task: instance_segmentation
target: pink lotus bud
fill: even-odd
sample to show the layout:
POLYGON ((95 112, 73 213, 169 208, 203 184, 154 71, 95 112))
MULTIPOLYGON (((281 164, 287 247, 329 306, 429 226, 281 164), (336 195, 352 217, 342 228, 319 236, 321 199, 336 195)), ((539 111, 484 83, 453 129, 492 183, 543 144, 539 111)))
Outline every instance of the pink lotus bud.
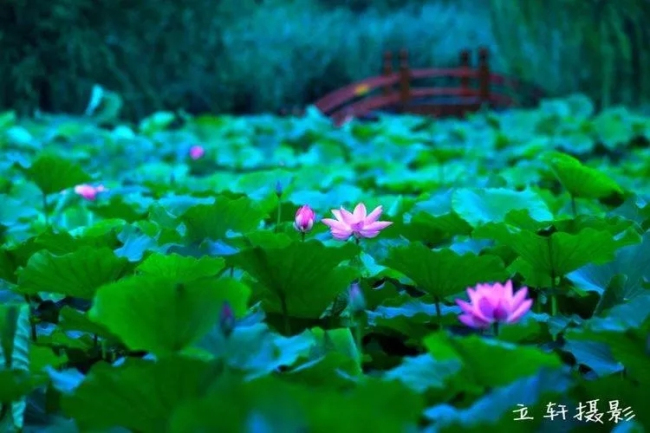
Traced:
POLYGON ((205 151, 203 147, 199 145, 194 145, 196 146, 192 146, 189 150, 189 155, 191 159, 196 160, 197 160, 203 157, 205 153, 205 151))
POLYGON ((91 201, 95 200, 98 193, 106 190, 106 188, 102 185, 95 187, 91 185, 85 184, 81 184, 83 185, 78 185, 74 188, 74 192, 85 199, 91 201))
POLYGON ((297 231, 304 233, 309 232, 312 228, 314 223, 315 217, 315 213, 308 205, 304 205, 298 209, 295 216, 294 227, 297 231))
POLYGON ((228 301, 225 301, 223 304, 220 315, 219 324, 222 334, 227 338, 231 335, 235 327, 236 323, 234 312, 228 301))
POLYGON ((352 313, 355 314, 365 311, 366 305, 365 298, 361 290, 359 283, 355 281, 350 287, 349 292, 349 305, 352 313))

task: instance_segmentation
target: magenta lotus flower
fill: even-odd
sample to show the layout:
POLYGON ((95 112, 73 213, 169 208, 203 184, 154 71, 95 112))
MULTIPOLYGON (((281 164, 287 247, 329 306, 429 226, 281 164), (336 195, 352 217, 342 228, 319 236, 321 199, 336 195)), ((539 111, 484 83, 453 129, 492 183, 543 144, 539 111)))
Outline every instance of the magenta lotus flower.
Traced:
POLYGON ((304 205, 298 209, 295 215, 294 228, 298 231, 302 233, 307 233, 312 229, 315 219, 315 213, 308 205, 304 205))
POLYGON ((78 185, 74 188, 74 192, 85 199, 90 201, 94 201, 98 193, 107 190, 103 185, 94 186, 86 184, 81 184, 83 185, 78 185))
POLYGON ((523 287, 513 294, 513 289, 511 280, 509 280, 503 285, 499 283, 491 284, 478 284, 475 289, 468 288, 467 291, 470 301, 469 303, 459 299, 455 300, 464 313, 459 316, 460 321, 469 327, 481 329, 487 328, 494 323, 505 323, 509 324, 516 323, 525 313, 529 311, 532 305, 532 300, 526 298, 528 293, 527 287, 523 287))
POLYGON ((189 150, 189 155, 191 159, 196 160, 197 160, 203 157, 205 153, 205 151, 203 147, 199 145, 194 145, 196 146, 192 146, 189 150))
POLYGON ((383 212, 382 206, 378 206, 368 215, 364 203, 359 203, 352 213, 341 207, 339 210, 335 209, 331 211, 336 219, 325 218, 321 221, 329 227, 333 237, 340 240, 346 240, 353 235, 357 238, 373 238, 377 236, 380 231, 392 224, 392 222, 384 221, 377 221, 383 212))

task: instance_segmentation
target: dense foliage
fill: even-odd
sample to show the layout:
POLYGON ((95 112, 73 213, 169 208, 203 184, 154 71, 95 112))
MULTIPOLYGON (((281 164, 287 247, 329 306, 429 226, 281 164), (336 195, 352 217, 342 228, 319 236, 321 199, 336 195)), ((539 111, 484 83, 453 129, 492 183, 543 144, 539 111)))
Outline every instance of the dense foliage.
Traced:
MULTIPOLYGON (((179 118, 161 111, 137 124, 102 129, 89 118, 49 116, 19 122, 11 111, 0 115, 0 225, 3 243, 0 252, 0 398, 1 431, 70 432, 132 431, 137 432, 471 432, 643 431, 650 426, 650 412, 643 410, 650 398, 650 146, 650 119, 619 108, 594 115, 586 97, 546 101, 539 110, 477 114, 463 121, 387 115, 374 123, 350 122, 337 129, 312 110, 306 118, 207 116, 179 118), (492 297, 508 279, 522 295, 510 307, 509 323, 474 330, 492 297), (367 206, 363 223, 336 209, 353 210, 359 202, 367 206), (465 288, 481 284, 469 317, 465 288), (357 242, 336 240, 358 231, 357 242), (595 399, 600 417, 590 410, 595 399), (370 212, 381 204, 384 213, 370 212)), ((503 315, 494 303, 493 319, 503 315)))
POLYGON ((188 0, 179 2, 104 0, 54 0, 46 2, 6 0, 0 10, 0 109, 16 109, 22 114, 32 114, 37 107, 47 112, 82 113, 94 84, 118 93, 126 101, 123 115, 137 120, 154 111, 184 108, 192 113, 215 112, 256 113, 312 103, 329 91, 378 73, 383 50, 409 49, 416 67, 443 67, 458 64, 458 51, 486 46, 490 49, 494 70, 538 84, 553 96, 579 91, 587 93, 600 105, 620 103, 635 105, 650 102, 650 81, 642 69, 650 60, 650 3, 644 0, 583 1, 439 0, 434 1, 356 0, 188 0))

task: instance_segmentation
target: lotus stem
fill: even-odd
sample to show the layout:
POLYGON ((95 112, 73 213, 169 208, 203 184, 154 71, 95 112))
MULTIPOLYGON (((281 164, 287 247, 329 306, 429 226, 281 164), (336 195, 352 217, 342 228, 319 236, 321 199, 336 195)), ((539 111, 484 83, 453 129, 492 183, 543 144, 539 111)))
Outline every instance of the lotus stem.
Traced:
POLYGON ((440 299, 437 295, 435 298, 435 304, 436 314, 438 325, 438 329, 442 331, 442 319, 440 303, 440 299))
POLYGON ((571 208, 574 219, 577 217, 576 203, 575 196, 573 195, 571 195, 571 208))
MULTIPOLYGON (((557 299, 555 282, 556 280, 556 275, 554 267, 553 269, 552 267, 550 276, 551 280, 551 290, 550 294, 551 306, 551 316, 556 316, 557 314, 557 299)), ((550 249, 550 239, 549 237, 549 251, 550 249)))
POLYGON ((36 324, 33 317, 34 316, 30 317, 30 324, 31 338, 33 342, 36 342, 37 340, 37 331, 36 324))
POLYGON ((64 211, 63 211, 71 195, 69 194, 60 194, 56 200, 56 204, 51 214, 58 217, 60 223, 63 227, 67 227, 67 217, 64 211))
MULTIPOLYGON (((362 278, 364 273, 363 270, 363 261, 362 256, 363 252, 360 248, 359 253, 359 254, 354 256, 350 261, 350 264, 354 265, 357 270, 358 270, 359 274, 359 280, 356 281, 360 283, 360 278, 362 278)), ((356 237, 354 237, 356 246, 360 246, 360 239, 356 237)))
POLYGON ((31 340, 36 343, 37 337, 37 332, 35 320, 33 313, 33 308, 31 303, 31 299, 29 295, 24 295, 25 300, 28 305, 30 329, 31 340))
POLYGON ((551 316, 556 316, 557 314, 557 297, 555 293, 554 292, 551 296, 551 316))
POLYGON ((498 337, 499 335, 499 322, 497 321, 493 323, 493 332, 495 337, 498 337))
MULTIPOLYGON (((551 316, 555 316, 557 313, 557 300, 555 287, 556 279, 556 271, 553 265, 553 259, 552 261, 553 253, 553 246, 550 235, 547 239, 549 254, 549 260, 551 264, 550 275, 551 284, 550 285, 550 289, 551 289, 549 294, 551 303, 551 316)), ((575 216, 575 201, 573 195, 571 196, 572 202, 572 207, 574 211, 574 218, 575 216)))
POLYGON ((289 318, 289 314, 285 296, 283 295, 281 296, 280 297, 281 307, 283 319, 283 323, 284 331, 287 336, 291 336, 291 330, 289 318))
POLYGON ((301 241, 304 242, 306 238, 306 233, 304 232, 300 232, 301 237, 301 241))
POLYGON ((357 360, 360 370, 360 375, 363 375, 363 352, 362 335, 363 329, 362 331, 362 326, 361 313, 355 318, 354 329, 354 333, 355 341, 357 348, 357 360))
POLYGON ((47 225, 49 225, 49 210, 47 200, 47 196, 43 191, 42 196, 42 202, 43 212, 46 226, 47 225))
POLYGON ((541 313, 541 297, 542 295, 540 290, 537 290, 535 291, 536 295, 535 300, 533 303, 533 304, 532 308, 535 313, 541 313))
POLYGON ((278 231, 280 225, 282 213, 282 203, 280 198, 279 198, 277 211, 276 222, 274 229, 275 232, 279 232, 278 231))

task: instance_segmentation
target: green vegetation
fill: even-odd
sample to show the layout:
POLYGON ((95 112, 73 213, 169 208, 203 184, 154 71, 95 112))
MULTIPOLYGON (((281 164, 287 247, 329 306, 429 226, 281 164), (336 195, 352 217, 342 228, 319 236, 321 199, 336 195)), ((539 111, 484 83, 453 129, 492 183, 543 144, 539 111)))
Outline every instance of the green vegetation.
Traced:
POLYGON ((0 108, 17 110, 22 114, 32 114, 37 107, 47 112, 82 113, 95 84, 117 93, 124 99, 123 115, 134 121, 153 111, 185 109, 190 112, 264 112, 292 106, 305 106, 331 90, 379 72, 383 50, 409 48, 415 67, 457 65, 459 50, 484 45, 490 49, 495 70, 531 81, 556 96, 580 91, 589 95, 599 106, 647 104, 650 99, 650 84, 642 66, 648 63, 650 7, 647 1, 631 0, 611 2, 550 0, 545 2, 492 0, 483 2, 466 0, 426 2, 419 0, 405 2, 387 1, 190 0, 181 2, 94 0, 56 0, 36 3, 23 0, 9 0, 0 13, 0 108))
POLYGON ((650 119, 618 107, 595 114, 587 97, 545 101, 538 110, 478 114, 462 121, 388 116, 375 123, 349 123, 337 129, 313 110, 304 118, 206 116, 178 118, 161 111, 138 123, 102 128, 90 117, 53 116, 18 121, 13 111, 0 114, 0 323, 0 431, 47 432, 173 432, 405 432, 645 431, 650 425, 650 412, 642 410, 650 398, 649 344, 650 328, 650 119), (358 202, 367 206, 362 222, 343 212, 331 221, 330 209, 353 209, 358 202), (603 425, 577 415, 596 398, 603 425), (509 281, 522 292, 517 301, 487 283, 509 281), (333 239, 327 225, 359 234, 358 242, 333 239), (549 418, 549 402, 567 406, 566 420, 549 418), (465 289, 482 284, 469 312, 465 289), (477 330, 487 311, 495 325, 477 330), (522 406, 533 419, 515 422, 522 406), (384 206, 379 225, 372 208, 384 206), (622 419, 615 425, 615 403, 622 419))
POLYGON ((639 0, 626 0, 607 2, 597 0, 575 1, 552 0, 542 2, 528 1, 490 0, 494 34, 509 70, 516 76, 535 81, 559 94, 568 94, 578 90, 585 91, 601 106, 607 107, 613 104, 638 105, 648 105, 650 97, 650 75, 645 72, 645 65, 650 62, 650 28, 647 24, 650 19, 650 2, 639 0))

